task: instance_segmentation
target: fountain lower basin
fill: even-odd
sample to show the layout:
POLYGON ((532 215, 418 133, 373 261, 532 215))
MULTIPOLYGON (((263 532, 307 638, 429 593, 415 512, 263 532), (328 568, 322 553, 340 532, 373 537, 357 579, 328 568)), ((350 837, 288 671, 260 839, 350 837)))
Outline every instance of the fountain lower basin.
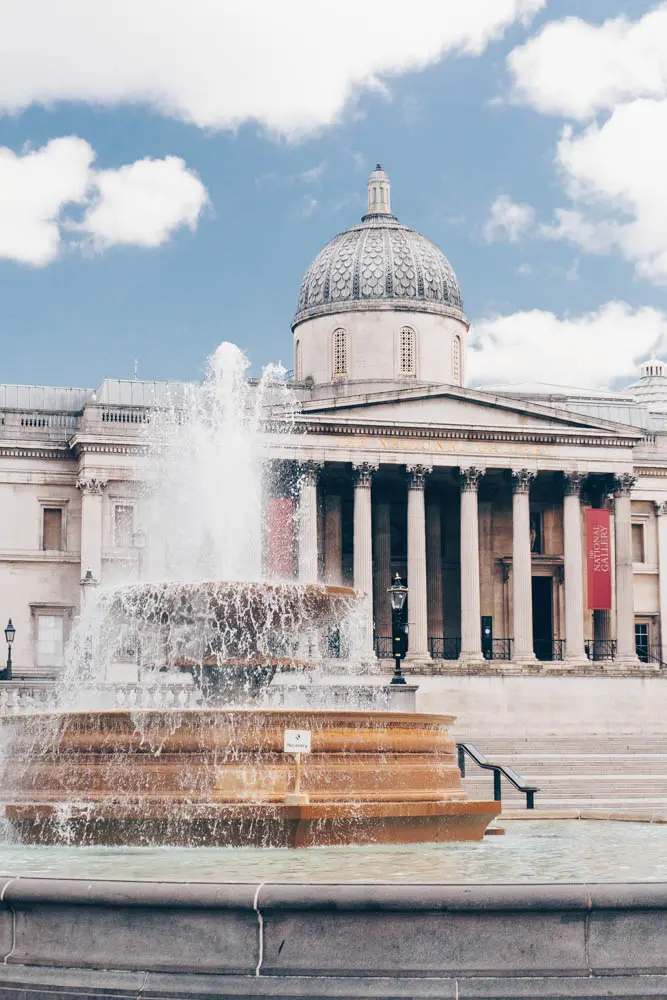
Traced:
POLYGON ((8 729, 3 783, 6 818, 25 843, 131 844, 295 847, 340 844, 398 844, 482 839, 490 821, 501 811, 499 802, 469 802, 461 784, 454 743, 448 731, 453 716, 386 712, 206 709, 167 712, 137 711, 58 713, 10 718, 3 728, 8 729), (301 788, 309 796, 308 805, 287 805, 284 798, 294 787, 294 759, 282 750, 284 729, 311 730, 313 751, 302 758, 301 788))

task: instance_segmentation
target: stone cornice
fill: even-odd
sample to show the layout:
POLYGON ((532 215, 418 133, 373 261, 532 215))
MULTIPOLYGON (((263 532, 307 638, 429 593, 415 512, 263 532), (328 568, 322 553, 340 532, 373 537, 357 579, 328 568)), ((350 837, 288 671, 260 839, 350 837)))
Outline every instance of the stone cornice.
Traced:
POLYGON ((69 445, 73 453, 77 458, 84 454, 109 454, 142 455, 147 453, 147 445, 126 438, 122 439, 96 438, 88 436, 84 437, 77 434, 70 439, 69 445))
POLYGON ((45 460, 73 461, 75 456, 67 445, 49 445, 44 443, 34 444, 27 442, 13 442, 9 443, 0 443, 0 458, 28 458, 45 460))
POLYGON ((667 478, 667 462, 664 466, 656 467, 649 467, 640 465, 634 466, 634 472, 638 478, 644 477, 649 478, 667 478))
POLYGON ((488 441, 505 441, 527 443, 578 445, 591 445, 601 447, 615 446, 633 448, 637 443, 635 438, 619 434, 577 429, 567 430, 499 428, 472 425, 458 426, 426 425, 422 424, 366 423, 359 421, 341 421, 301 417, 297 422, 306 432, 348 436, 383 436, 388 437, 488 441))

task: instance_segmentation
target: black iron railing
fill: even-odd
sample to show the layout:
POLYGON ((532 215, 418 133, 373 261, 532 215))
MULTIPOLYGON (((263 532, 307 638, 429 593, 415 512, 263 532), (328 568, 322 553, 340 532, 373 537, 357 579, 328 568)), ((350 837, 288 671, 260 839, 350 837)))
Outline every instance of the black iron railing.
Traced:
POLYGON ((616 640, 608 639, 603 640, 587 640, 585 643, 585 651, 588 658, 594 661, 611 660, 615 659, 617 646, 616 640))
POLYGON ((526 795, 526 808, 530 810, 534 809, 534 794, 539 791, 539 787, 528 784, 516 771, 510 767, 492 762, 480 751, 473 745, 469 743, 457 743, 458 765, 463 779, 465 775, 465 756, 468 755, 481 769, 493 771, 494 791, 494 801, 500 802, 502 798, 501 778, 505 777, 516 789, 526 795))
POLYGON ((393 659, 393 641, 391 635, 379 635, 375 634, 375 653, 377 658, 382 659, 393 659))
POLYGON ((493 638, 489 644, 483 644, 483 653, 485 658, 489 660, 493 660, 510 661, 512 657, 512 653, 513 639, 509 638, 493 638))
POLYGON ((459 658, 461 650, 461 637, 429 637, 429 648, 431 657, 435 659, 456 660, 459 658))
POLYGON ((653 663, 658 665, 663 669, 667 669, 667 665, 662 658, 662 650, 661 646, 655 645, 648 645, 641 643, 636 644, 637 655, 642 662, 649 663, 653 663))
POLYGON ((564 647, 564 640, 560 639, 542 638, 534 638, 534 643, 533 645, 535 654, 538 660, 543 661, 559 661, 563 659, 564 647))

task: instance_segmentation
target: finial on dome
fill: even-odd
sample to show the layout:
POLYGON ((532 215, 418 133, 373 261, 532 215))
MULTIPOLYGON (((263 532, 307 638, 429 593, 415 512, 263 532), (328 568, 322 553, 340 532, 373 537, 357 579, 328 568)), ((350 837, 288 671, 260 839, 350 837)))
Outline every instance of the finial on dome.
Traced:
POLYGON ((368 203, 367 216, 375 216, 380 215, 387 216, 391 216, 390 197, 390 182, 387 174, 382 167, 381 163, 378 162, 375 169, 371 172, 368 183, 368 203))

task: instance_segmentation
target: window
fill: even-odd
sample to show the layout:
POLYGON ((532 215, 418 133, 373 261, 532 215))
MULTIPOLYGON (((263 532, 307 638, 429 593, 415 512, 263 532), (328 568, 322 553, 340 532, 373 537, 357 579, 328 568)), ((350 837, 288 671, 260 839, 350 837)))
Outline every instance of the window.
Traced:
POLYGON ((461 341, 459 335, 454 335, 452 342, 452 384, 457 385, 461 385, 462 381, 461 370, 461 341))
POLYGON ((643 662, 648 662, 650 649, 649 644, 649 627, 648 623, 635 623, 635 638, 636 652, 639 659, 643 662))
POLYGON ((333 355, 332 374, 334 379, 348 376, 348 351, 347 332, 343 329, 336 329, 333 334, 333 355))
POLYGON ((40 614, 37 619, 37 667, 62 667, 63 663, 64 643, 64 615, 48 614, 40 614))
POLYGON ((114 508, 114 540, 117 547, 127 548, 132 546, 134 541, 134 510, 133 506, 126 504, 117 504, 114 508))
POLYGON ((414 376, 416 372, 415 343, 415 331, 409 327, 405 327, 400 330, 399 339, 399 375, 404 377, 414 376))
POLYGON ((302 377, 302 370, 301 343, 298 339, 295 346, 295 377, 297 381, 300 381, 302 377))
POLYGON ((633 563, 645 563, 644 531, 644 524, 632 524, 632 557, 633 563))
POLYGON ((63 512, 61 508, 54 508, 44 507, 43 511, 42 550, 63 550, 63 512))

